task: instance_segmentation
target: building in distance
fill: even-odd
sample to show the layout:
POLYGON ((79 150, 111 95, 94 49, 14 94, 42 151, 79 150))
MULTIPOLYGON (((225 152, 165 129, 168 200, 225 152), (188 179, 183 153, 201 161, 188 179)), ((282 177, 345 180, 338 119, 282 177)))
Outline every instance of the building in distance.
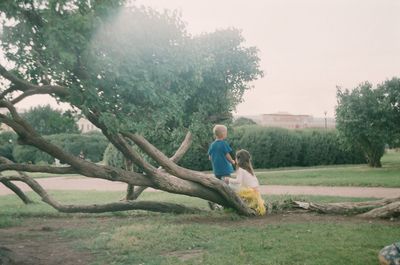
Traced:
POLYGON ((274 127, 290 129, 320 128, 332 129, 336 127, 336 123, 334 118, 326 117, 314 117, 311 115, 297 115, 284 112, 277 112, 279 113, 265 114, 249 116, 240 116, 236 118, 243 117, 251 119, 259 125, 266 127, 274 127))

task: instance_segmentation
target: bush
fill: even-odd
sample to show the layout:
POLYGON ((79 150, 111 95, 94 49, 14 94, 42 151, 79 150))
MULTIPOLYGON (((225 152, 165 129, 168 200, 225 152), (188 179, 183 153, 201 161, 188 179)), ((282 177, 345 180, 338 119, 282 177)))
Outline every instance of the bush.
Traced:
MULTIPOLYGON (((74 156, 78 156, 82 150, 85 158, 93 162, 98 162, 103 160, 103 154, 109 141, 100 133, 91 133, 89 134, 57 134, 43 137, 58 146, 74 156)), ((15 145, 12 154, 15 161, 19 163, 28 163, 30 162, 36 164, 41 161, 48 164, 54 163, 54 158, 34 147, 30 146, 15 145)))
POLYGON ((31 163, 36 164, 40 162, 48 162, 46 163, 51 164, 54 162, 54 158, 47 154, 34 147, 30 146, 22 145, 16 145, 13 150, 13 156, 15 160, 15 162, 20 163, 31 163))
POLYGON ((121 152, 116 149, 113 144, 110 143, 105 150, 104 154, 103 158, 104 157, 103 161, 104 161, 106 165, 112 166, 120 168, 125 168, 124 158, 121 152))
POLYGON ((269 168, 295 166, 305 166, 322 165, 339 164, 366 163, 365 158, 360 150, 345 150, 342 146, 338 134, 336 130, 290 130, 278 128, 269 128, 257 126, 240 127, 235 129, 229 140, 233 149, 245 149, 252 153, 254 168, 269 168))
MULTIPOLYGON (((255 168, 271 168, 297 166, 309 166, 339 164, 357 164, 366 162, 362 152, 358 150, 345 150, 342 146, 338 134, 336 130, 290 130, 279 128, 269 128, 258 126, 242 126, 235 127, 233 131, 229 133, 228 141, 234 150, 245 149, 251 153, 253 158, 253 164, 255 168)), ((194 145, 189 150, 179 164, 185 167, 197 170, 211 170, 211 165, 207 155, 208 146, 203 147, 194 145)))
POLYGON ((98 162, 103 160, 103 155, 106 148, 108 144, 108 140, 100 133, 96 133, 92 132, 87 134, 57 134, 46 137, 52 142, 71 154, 78 156, 82 150, 85 158, 93 162, 98 162))

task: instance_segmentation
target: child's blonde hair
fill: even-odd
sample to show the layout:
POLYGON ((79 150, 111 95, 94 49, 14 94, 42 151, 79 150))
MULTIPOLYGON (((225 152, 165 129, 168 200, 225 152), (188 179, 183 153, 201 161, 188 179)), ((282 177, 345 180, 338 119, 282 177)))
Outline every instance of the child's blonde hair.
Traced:
POLYGON ((217 137, 222 137, 225 132, 227 132, 227 127, 224 125, 222 125, 218 124, 214 126, 213 131, 214 135, 217 137))

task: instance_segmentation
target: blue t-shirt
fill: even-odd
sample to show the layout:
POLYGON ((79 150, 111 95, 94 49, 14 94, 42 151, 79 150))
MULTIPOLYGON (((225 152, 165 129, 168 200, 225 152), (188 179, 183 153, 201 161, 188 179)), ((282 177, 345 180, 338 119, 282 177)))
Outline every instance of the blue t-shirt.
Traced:
POLYGON ((232 149, 226 141, 222 140, 215 140, 210 146, 208 151, 208 155, 211 156, 211 160, 213 169, 213 171, 216 177, 229 176, 229 175, 234 172, 232 164, 230 163, 226 157, 226 153, 227 154, 232 151, 232 149))

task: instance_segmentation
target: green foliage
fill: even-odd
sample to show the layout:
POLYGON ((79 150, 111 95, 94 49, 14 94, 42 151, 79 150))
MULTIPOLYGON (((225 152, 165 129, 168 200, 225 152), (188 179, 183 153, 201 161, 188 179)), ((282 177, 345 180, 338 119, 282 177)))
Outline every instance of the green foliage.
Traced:
POLYGON ((125 168, 124 157, 121 152, 120 152, 110 143, 105 150, 103 157, 103 159, 106 165, 112 166, 120 168, 125 168))
POLYGON ((123 7, 123 1, 75 1, 71 0, 33 1, 28 4, 24 1, 3 1, 0 5, 0 12, 9 20, 17 23, 4 23, 4 34, 1 38, 6 58, 15 64, 15 72, 34 83, 45 84, 50 81, 68 87, 71 97, 58 99, 69 102, 81 109, 83 113, 98 113, 110 132, 125 130, 140 132, 160 148, 170 154, 180 145, 175 141, 182 138, 187 129, 204 141, 213 122, 231 117, 230 113, 242 99, 244 91, 250 88, 249 83, 262 75, 259 65, 258 50, 254 47, 245 47, 240 31, 235 29, 220 30, 213 33, 192 36, 186 32, 185 24, 175 12, 157 12, 149 8, 123 7))
MULTIPOLYGON (((62 134, 46 136, 45 138, 56 145, 62 148, 67 152, 76 156, 78 156, 82 150, 85 158, 93 162, 98 162, 103 160, 103 154, 108 144, 107 140, 102 134, 98 133, 92 133, 88 134, 62 134)), ((54 163, 54 158, 34 147, 17 145, 13 150, 13 156, 16 162, 22 163, 26 163, 31 162, 37 165, 39 162, 54 163)))
POLYGON ((77 127, 74 116, 72 115, 71 111, 67 111, 63 113, 59 110, 53 110, 49 105, 44 106, 39 106, 32 108, 21 116, 26 119, 37 132, 42 135, 48 135, 64 133, 79 133, 78 127, 77 127))
MULTIPOLYGON (((365 163, 365 159, 361 151, 356 149, 345 149, 341 144, 340 138, 336 130, 290 130, 279 128, 270 128, 259 126, 241 126, 235 128, 229 134, 227 140, 235 151, 242 149, 248 150, 251 154, 253 158, 253 166, 256 168, 270 168, 300 166, 326 165, 341 164, 354 164, 365 163)), ((181 165, 196 170, 211 170, 211 165, 206 152, 211 141, 202 145, 198 144, 194 144, 180 162, 181 165)))
POLYGON ((358 163, 364 162, 363 156, 359 151, 353 150, 344 150, 340 145, 340 140, 336 131, 332 130, 327 131, 323 130, 290 130, 278 128, 269 128, 258 126, 249 126, 245 127, 236 128, 233 134, 229 137, 231 144, 234 149, 246 149, 252 154, 253 160, 253 164, 255 168, 268 168, 298 166, 325 165, 335 164, 358 163))
POLYGON ((195 170, 204 171, 211 170, 211 163, 208 158, 207 152, 208 150, 208 146, 206 145, 202 146, 196 143, 194 143, 187 152, 184 156, 179 163, 181 166, 195 170))
POLYGON ((61 134, 49 136, 48 139, 53 143, 59 146, 68 152, 76 156, 80 154, 81 150, 85 158, 93 162, 98 162, 103 160, 103 155, 106 148, 108 144, 108 140, 100 133, 91 132, 86 134, 61 134))
POLYGON ((393 78, 390 80, 388 80, 381 85, 379 85, 387 99, 389 106, 389 122, 388 127, 392 134, 389 144, 393 147, 400 147, 400 125, 399 127, 400 121, 400 78, 393 78))
MULTIPOLYGON (((351 91, 338 89, 337 93, 338 105, 336 109, 336 114, 337 128, 341 136, 348 147, 355 147, 361 149, 364 153, 370 166, 375 167, 381 167, 380 160, 384 153, 385 144, 389 143, 393 136, 393 127, 399 127, 395 125, 392 113, 392 107, 389 103, 388 96, 383 87, 379 85, 376 89, 372 89, 372 85, 366 82, 351 91)), ((392 82, 398 82, 395 78, 392 82)))
POLYGON ((13 150, 13 157, 16 163, 30 163, 37 164, 41 163, 46 162, 50 164, 54 163, 54 158, 47 154, 34 147, 30 146, 20 145, 16 145, 13 150))

